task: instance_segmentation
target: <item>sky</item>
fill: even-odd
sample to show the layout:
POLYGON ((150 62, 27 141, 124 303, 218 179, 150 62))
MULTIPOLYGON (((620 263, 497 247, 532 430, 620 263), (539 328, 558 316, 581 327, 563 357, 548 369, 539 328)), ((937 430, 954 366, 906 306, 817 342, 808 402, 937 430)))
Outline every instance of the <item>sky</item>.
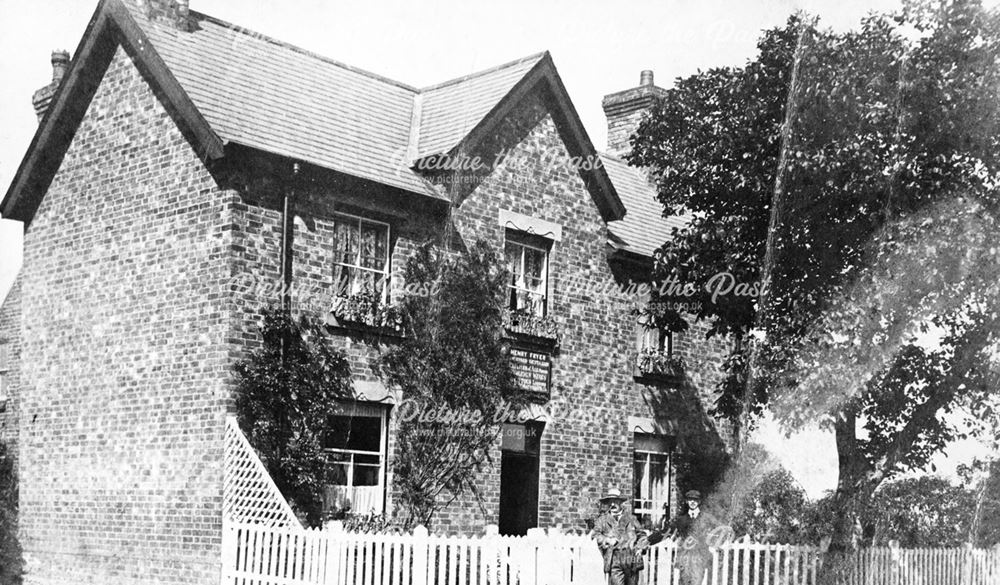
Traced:
MULTIPOLYGON (((802 9, 819 16, 822 24, 840 30, 854 27, 870 10, 887 11, 899 8, 896 0, 624 0, 616 2, 584 0, 509 0, 503 3, 460 0, 425 2, 403 0, 352 2, 313 0, 190 0, 191 8, 331 58, 415 86, 431 85, 547 49, 594 144, 601 150, 606 142, 606 122, 600 105, 602 96, 638 85, 640 70, 653 69, 657 85, 669 87, 673 79, 715 66, 739 66, 755 54, 755 43, 761 30, 783 24, 794 11, 802 9)), ((50 52, 62 48, 74 53, 98 0, 0 0, 0 112, 0 187, 5 193, 38 125, 31 104, 31 94, 51 80, 50 52)), ((21 263, 21 223, 0 219, 0 298, 4 297, 21 263)), ((810 461, 809 469, 798 474, 811 494, 834 487, 836 458, 791 456, 789 460, 810 461)), ((822 433, 809 434, 809 439, 783 440, 775 428, 764 433, 769 445, 825 445, 822 433)), ((834 453, 830 444, 819 452, 834 453)))

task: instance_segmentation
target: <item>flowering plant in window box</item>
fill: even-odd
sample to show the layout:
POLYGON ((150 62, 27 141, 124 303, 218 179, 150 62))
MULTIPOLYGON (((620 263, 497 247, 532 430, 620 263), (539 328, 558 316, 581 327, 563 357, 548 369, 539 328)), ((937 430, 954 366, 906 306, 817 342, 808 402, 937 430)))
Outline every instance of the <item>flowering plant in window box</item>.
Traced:
POLYGON ((682 377, 685 369, 685 365, 682 358, 654 348, 644 348, 637 353, 636 360, 636 374, 640 376, 653 376, 673 378, 678 378, 682 377))
POLYGON ((402 316, 398 309, 383 302, 381 295, 370 289, 366 289, 358 293, 334 297, 327 324, 336 327, 386 330, 397 333, 402 332, 402 316))
POLYGON ((552 317, 536 315, 525 311, 515 310, 509 310, 504 313, 504 327, 509 332, 553 341, 558 345, 561 338, 559 326, 552 317))

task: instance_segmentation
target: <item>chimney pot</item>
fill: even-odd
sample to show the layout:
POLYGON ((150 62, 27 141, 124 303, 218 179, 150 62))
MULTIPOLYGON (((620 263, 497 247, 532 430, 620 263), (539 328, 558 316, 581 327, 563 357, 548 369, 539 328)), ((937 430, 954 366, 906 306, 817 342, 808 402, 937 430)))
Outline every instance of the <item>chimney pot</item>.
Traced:
POLYGON ((57 50, 52 52, 51 57, 51 62, 53 70, 52 82, 57 85, 60 83, 64 76, 68 67, 70 56, 68 52, 64 50, 57 50))
POLYGON ((652 70, 642 70, 640 77, 640 86, 654 86, 654 75, 652 70))
POLYGON ((177 0, 177 4, 178 18, 184 20, 188 19, 189 11, 189 0, 177 0))

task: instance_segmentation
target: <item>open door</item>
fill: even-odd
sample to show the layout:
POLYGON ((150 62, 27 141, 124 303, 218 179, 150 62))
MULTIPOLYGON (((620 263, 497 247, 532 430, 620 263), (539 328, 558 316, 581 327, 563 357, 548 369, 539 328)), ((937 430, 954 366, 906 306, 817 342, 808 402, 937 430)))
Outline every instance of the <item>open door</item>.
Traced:
POLYGON ((503 430, 498 528, 501 535, 525 535, 530 528, 537 527, 538 517, 539 473, 539 449, 542 425, 534 423, 526 424, 505 424, 503 430))

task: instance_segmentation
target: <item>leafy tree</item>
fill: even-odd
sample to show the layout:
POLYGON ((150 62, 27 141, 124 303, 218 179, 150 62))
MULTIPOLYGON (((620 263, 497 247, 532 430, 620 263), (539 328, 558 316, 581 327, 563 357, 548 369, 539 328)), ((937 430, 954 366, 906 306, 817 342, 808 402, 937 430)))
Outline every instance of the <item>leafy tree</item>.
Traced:
POLYGON ((352 396, 349 366, 343 354, 326 344, 324 330, 305 317, 296 320, 280 309, 271 308, 264 312, 261 330, 262 345, 234 367, 238 378, 235 403, 238 423, 261 458, 276 485, 300 517, 310 526, 320 526, 323 519, 323 493, 327 464, 322 442, 331 416, 339 412, 339 402, 352 396))
POLYGON ((803 542, 806 536, 809 502, 804 492, 787 470, 780 468, 769 472, 760 479, 743 499, 738 510, 733 519, 732 528, 737 536, 748 535, 756 542, 799 543, 803 542))
POLYGON ((815 502, 809 500, 802 488, 785 468, 758 443, 749 443, 743 451, 734 472, 730 474, 728 481, 736 485, 721 491, 731 493, 734 501, 731 526, 737 538, 748 534, 755 542, 770 542, 818 545, 824 537, 828 537, 833 516, 829 505, 822 500, 815 502))
POLYGON ((404 268, 405 283, 426 290, 435 290, 438 294, 405 296, 400 304, 406 338, 399 344, 388 348, 378 359, 376 366, 387 385, 400 388, 407 403, 418 407, 423 416, 400 414, 396 441, 399 446, 393 464, 395 485, 399 492, 404 521, 429 525, 435 513, 464 493, 479 495, 477 481, 481 467, 490 462, 489 450, 497 441, 505 413, 516 414, 527 400, 510 367, 508 351, 503 336, 506 273, 496 252, 481 240, 465 252, 449 259, 430 244, 421 247, 404 268))
POLYGON ((0 442, 0 583, 14 585, 19 585, 22 581, 23 562, 20 545, 17 534, 18 524, 18 482, 14 460, 5 443, 0 442))
POLYGON ((740 68, 715 68, 678 81, 638 130, 629 162, 650 169, 667 214, 690 213, 691 220, 658 253, 657 274, 702 285, 719 273, 732 273, 734 282, 766 284, 716 295, 702 289, 700 318, 709 321, 712 332, 736 339, 715 412, 738 422, 768 405, 789 429, 818 419, 835 430, 840 470, 831 550, 847 550, 858 544, 859 512, 883 482, 905 469, 922 468, 948 441, 962 435, 941 416, 962 407, 976 419, 991 418, 989 387, 995 380, 990 355, 1000 323, 997 194, 1000 148, 1000 16, 974 0, 908 3, 899 15, 867 17, 858 30, 836 35, 797 15, 785 27, 764 33, 757 58, 740 68))
MULTIPOLYGON (((859 513, 863 535, 862 542, 869 546, 887 546, 890 541, 895 541, 905 548, 930 547, 958 547, 970 541, 977 494, 961 485, 957 486, 938 476, 921 476, 895 480, 884 483, 859 513)), ((833 535, 836 499, 832 493, 816 501, 810 501, 788 472, 780 468, 767 473, 747 493, 733 519, 733 528, 737 536, 747 534, 755 541, 785 542, 816 545, 833 535)), ((978 546, 990 546, 981 540, 978 546)))
POLYGON ((975 508, 971 525, 973 544, 978 547, 989 547, 1000 544, 1000 458, 995 458, 990 461, 977 460, 970 466, 959 466, 959 474, 966 486, 974 487, 975 508))
POLYGON ((968 542, 975 504, 975 494, 962 486, 955 486, 942 477, 923 476, 896 480, 886 483, 874 496, 864 516, 865 540, 876 546, 884 546, 890 541, 898 541, 903 548, 930 547, 956 547, 968 542))

